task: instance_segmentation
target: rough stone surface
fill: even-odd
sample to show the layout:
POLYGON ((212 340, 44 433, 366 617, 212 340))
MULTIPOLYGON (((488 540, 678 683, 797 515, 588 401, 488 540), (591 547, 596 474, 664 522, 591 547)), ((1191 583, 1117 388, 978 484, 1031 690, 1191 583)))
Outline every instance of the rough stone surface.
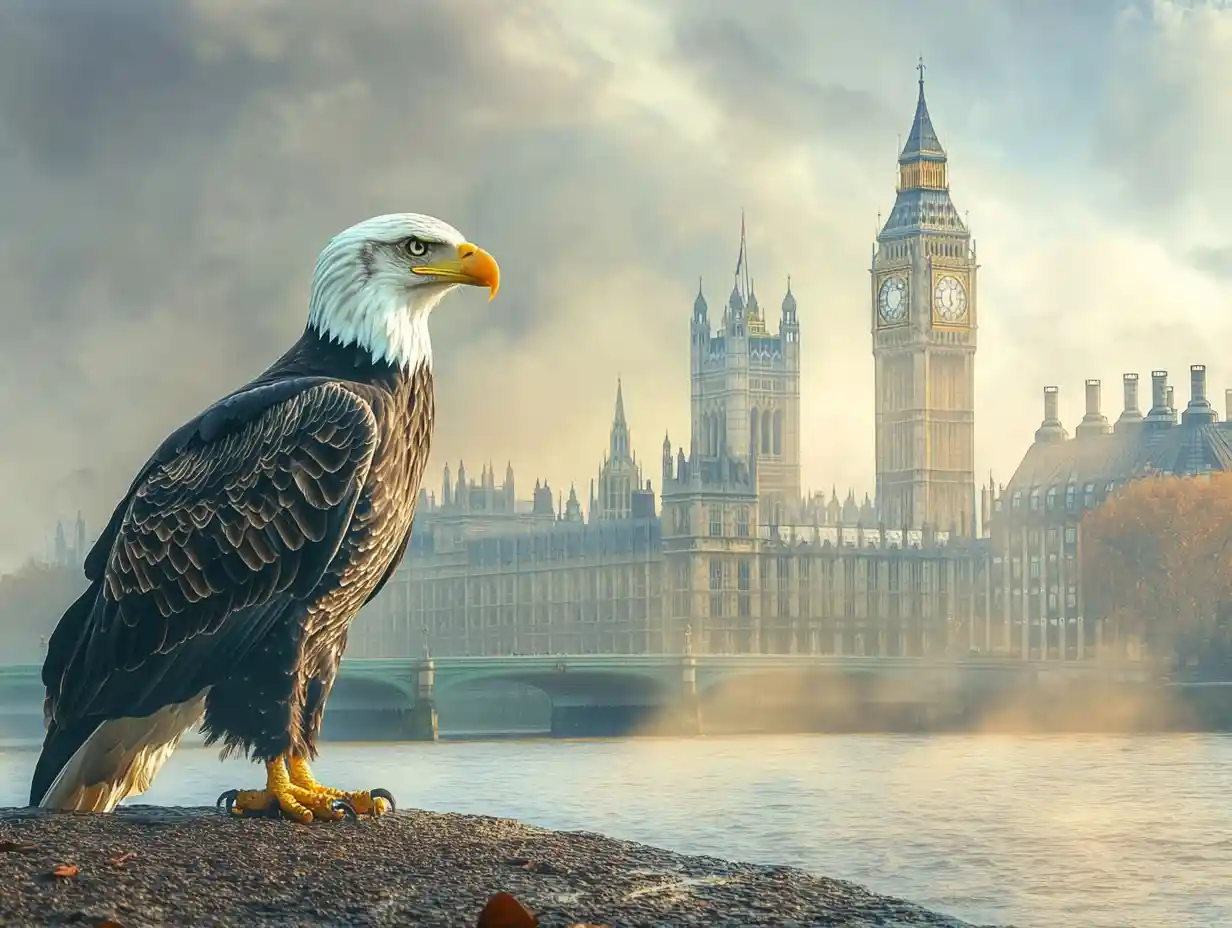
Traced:
POLYGON ((810 926, 930 926, 960 928, 964 923, 868 891, 850 883, 814 877, 789 868, 763 867, 677 854, 586 833, 555 832, 498 819, 410 811, 373 819, 301 826, 278 820, 241 820, 214 809, 131 806, 110 815, 54 814, 25 809, 0 810, 0 926, 98 925, 109 919, 122 926, 245 926, 473 926, 488 896, 499 891, 511 892, 539 916, 543 928, 587 922, 605 926, 731 926, 735 928, 810 926), (75 877, 58 878, 48 875, 62 863, 79 868, 75 877))

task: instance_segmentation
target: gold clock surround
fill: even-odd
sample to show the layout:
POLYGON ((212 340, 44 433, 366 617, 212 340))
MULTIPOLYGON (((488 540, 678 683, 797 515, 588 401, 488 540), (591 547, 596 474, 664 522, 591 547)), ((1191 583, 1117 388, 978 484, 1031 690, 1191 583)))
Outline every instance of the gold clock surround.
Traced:
POLYGON ((932 267, 931 280, 928 296, 932 325, 937 328, 958 329, 967 329, 971 326, 972 296, 970 286, 970 279, 967 273, 951 267, 932 267), (939 281, 947 277, 955 278, 961 286, 966 301, 965 312, 961 320, 948 321, 939 314, 936 304, 935 294, 939 281))

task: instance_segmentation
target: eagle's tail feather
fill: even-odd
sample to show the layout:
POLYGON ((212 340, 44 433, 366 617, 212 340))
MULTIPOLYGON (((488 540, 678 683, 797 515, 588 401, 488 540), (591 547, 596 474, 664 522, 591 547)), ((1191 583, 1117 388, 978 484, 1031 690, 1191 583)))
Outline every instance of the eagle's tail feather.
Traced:
POLYGON ((124 799, 147 790, 160 769, 176 748, 183 732, 199 720, 204 709, 205 692, 187 702, 167 706, 148 716, 105 720, 87 719, 61 730, 53 723, 47 731, 42 754, 32 782, 30 805, 63 811, 110 812, 124 799))

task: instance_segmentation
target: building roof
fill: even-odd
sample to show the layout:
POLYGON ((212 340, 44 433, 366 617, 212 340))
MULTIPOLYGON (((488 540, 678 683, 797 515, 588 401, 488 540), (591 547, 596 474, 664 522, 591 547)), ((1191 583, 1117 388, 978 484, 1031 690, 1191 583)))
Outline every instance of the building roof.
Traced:
POLYGON ((909 135, 899 158, 900 163, 917 160, 945 160, 946 154, 936 134, 927 106, 924 90, 923 67, 922 62, 917 105, 909 135))
POLYGON ((894 206, 881 232, 881 237, 929 231, 963 235, 967 234, 966 226, 952 202, 947 190, 920 188, 905 188, 898 191, 894 206))
POLYGON ((1232 422, 1193 424, 1177 424, 1162 428, 1137 425, 1109 434, 1055 441, 1037 441, 1030 446, 1006 489, 1012 491, 1073 483, 1080 484, 1119 481, 1140 477, 1152 472, 1184 476, 1209 470, 1232 471, 1232 422))

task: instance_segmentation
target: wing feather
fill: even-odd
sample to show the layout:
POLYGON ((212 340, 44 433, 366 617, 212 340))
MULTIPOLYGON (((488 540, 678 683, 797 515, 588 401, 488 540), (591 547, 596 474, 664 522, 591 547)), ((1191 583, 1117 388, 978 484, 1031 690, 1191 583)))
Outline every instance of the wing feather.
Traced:
POLYGON ((304 599, 320 580, 344 538, 380 437, 377 422, 366 400, 335 381, 305 384, 299 392, 280 390, 245 423, 239 420, 240 401, 227 406, 229 430, 205 416, 177 452, 160 454, 133 487, 121 519, 113 519, 113 539, 99 577, 101 589, 69 659, 44 670, 55 719, 69 721, 86 713, 133 712, 135 699, 171 700, 181 694, 159 689, 167 684, 196 693, 212 668, 224 667, 238 656, 236 648, 249 646, 259 630, 247 626, 254 616, 277 616, 282 610, 261 608, 280 595, 304 599))

